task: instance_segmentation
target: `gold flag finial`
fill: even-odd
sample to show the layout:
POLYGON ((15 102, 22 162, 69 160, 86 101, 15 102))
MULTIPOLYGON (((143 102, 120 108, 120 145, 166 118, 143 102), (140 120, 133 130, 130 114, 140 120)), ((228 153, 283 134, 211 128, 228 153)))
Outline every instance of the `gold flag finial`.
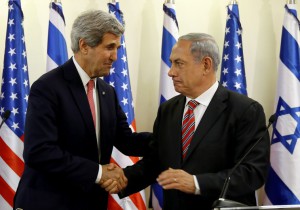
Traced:
POLYGON ((237 0, 230 0, 230 4, 234 5, 232 4, 238 4, 237 0))
POLYGON ((165 3, 170 3, 175 4, 175 0, 165 0, 165 3))
POLYGON ((287 0, 287 4, 296 4, 295 0, 287 0))

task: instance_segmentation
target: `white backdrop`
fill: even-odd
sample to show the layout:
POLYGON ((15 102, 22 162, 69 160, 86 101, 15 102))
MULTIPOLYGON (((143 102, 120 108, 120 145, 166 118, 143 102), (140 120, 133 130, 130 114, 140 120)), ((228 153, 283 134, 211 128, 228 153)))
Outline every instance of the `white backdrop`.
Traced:
MULTIPOLYGON (((158 97, 161 44, 162 36, 163 14, 162 5, 165 0, 120 0, 120 6, 123 12, 126 25, 125 37, 126 41, 130 76, 135 108, 135 113, 138 131, 151 131, 158 107, 158 97)), ((274 100, 276 89, 277 67, 284 10, 285 0, 239 0, 239 7, 240 17, 243 28, 243 43, 248 91, 248 95, 261 103, 265 109, 267 119, 273 112, 274 100)), ((191 32, 204 32, 212 35, 216 38, 222 53, 226 16, 226 6, 229 1, 223 0, 176 0, 176 10, 179 27, 179 36, 191 32)), ((49 12, 49 0, 21 0, 23 12, 25 17, 24 26, 30 82, 31 84, 46 71, 46 59, 49 12)), ((83 11, 90 9, 101 9, 108 12, 107 0, 62 0, 66 24, 67 45, 69 49, 69 56, 72 55, 69 36, 72 24, 77 15, 83 11)), ((7 17, 7 0, 0 0, 0 73, 2 78, 3 62, 7 17)))
MULTIPOLYGON (((138 131, 151 131, 158 107, 161 43, 162 38, 163 12, 162 8, 164 0, 120 0, 120 7, 124 14, 126 26, 125 35, 131 84, 135 106, 135 113, 138 131)), ((279 52, 285 0, 239 0, 240 19, 243 27, 243 43, 248 95, 261 103, 265 110, 267 118, 273 113, 277 76, 277 68, 279 52)), ((176 0, 176 10, 179 27, 179 36, 191 32, 204 32, 213 35, 219 44, 222 54, 226 16, 226 6, 229 0, 176 0)), ((49 0, 21 0, 23 12, 25 17, 24 25, 30 83, 31 84, 46 71, 46 59, 49 12, 49 0)), ((69 57, 72 55, 69 36, 72 24, 79 13, 89 9, 101 9, 108 12, 107 0, 62 0, 64 14, 66 22, 66 32, 69 57)), ((0 0, 0 74, 2 78, 4 48, 7 23, 7 0, 0 0)), ((299 12, 300 6, 296 5, 299 12)))

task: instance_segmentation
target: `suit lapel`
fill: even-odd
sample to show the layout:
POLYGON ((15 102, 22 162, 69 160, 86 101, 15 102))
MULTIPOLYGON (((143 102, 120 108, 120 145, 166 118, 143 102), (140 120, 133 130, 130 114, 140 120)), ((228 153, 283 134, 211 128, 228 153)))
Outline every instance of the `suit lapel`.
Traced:
MULTIPOLYGON (((109 117, 110 113, 109 110, 113 109, 112 108, 108 102, 111 100, 107 100, 107 98, 109 94, 104 84, 102 83, 104 82, 102 79, 98 78, 97 81, 97 85, 99 101, 100 110, 99 108, 100 116, 100 127, 101 131, 107 129, 106 126, 105 120, 102 119, 109 119, 110 115, 109 117)), ((101 143, 103 140, 104 139, 101 139, 101 143)))
POLYGON ((109 126, 113 125, 109 122, 113 121, 115 113, 115 108, 113 108, 114 99, 112 95, 113 90, 112 92, 108 87, 109 87, 102 79, 98 78, 97 79, 97 87, 99 100, 99 104, 100 108, 99 107, 100 119, 99 121, 100 125, 100 138, 99 140, 101 152, 100 151, 101 159, 102 164, 106 161, 110 161, 105 159, 105 158, 110 157, 110 149, 106 149, 108 148, 112 148, 113 146, 113 141, 110 137, 110 133, 115 129, 109 126))
POLYGON ((188 149, 187 154, 183 162, 183 165, 189 158, 189 157, 202 141, 205 141, 205 137, 219 117, 226 108, 227 106, 226 101, 228 97, 227 91, 220 84, 209 105, 206 110, 194 134, 194 136, 188 149))
POLYGON ((182 127, 182 120, 184 108, 185 106, 186 98, 185 96, 181 96, 175 105, 174 109, 172 112, 174 117, 172 121, 174 122, 174 127, 172 124, 173 130, 173 136, 169 138, 173 139, 174 143, 174 148, 172 148, 174 155, 173 157, 175 160, 176 161, 172 160, 173 161, 175 165, 173 166, 176 168, 180 168, 182 163, 182 131, 181 133, 182 127))
MULTIPOLYGON (((87 96, 80 77, 73 62, 72 58, 67 61, 63 67, 64 69, 64 76, 67 81, 70 91, 73 96, 74 101, 80 111, 81 115, 89 130, 89 132, 94 132, 95 134, 95 128, 93 122, 93 120, 88 101, 87 96)), ((96 139, 96 134, 95 137, 96 139)))

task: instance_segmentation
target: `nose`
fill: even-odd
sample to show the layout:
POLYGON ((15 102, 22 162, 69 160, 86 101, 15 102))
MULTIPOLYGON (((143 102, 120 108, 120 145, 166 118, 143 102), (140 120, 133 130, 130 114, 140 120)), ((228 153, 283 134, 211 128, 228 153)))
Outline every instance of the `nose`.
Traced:
POLYGON ((175 75, 175 69, 174 71, 173 66, 172 64, 168 72, 168 76, 170 77, 174 77, 175 75))
POLYGON ((110 59, 114 61, 118 60, 117 59, 117 50, 118 49, 114 50, 111 52, 110 59))

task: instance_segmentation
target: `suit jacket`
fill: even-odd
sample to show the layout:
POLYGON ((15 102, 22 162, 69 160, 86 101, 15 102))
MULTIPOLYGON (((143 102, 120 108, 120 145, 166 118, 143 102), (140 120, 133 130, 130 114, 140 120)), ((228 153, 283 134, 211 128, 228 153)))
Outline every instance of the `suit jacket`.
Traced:
POLYGON ((114 89, 98 78, 97 85, 100 108, 100 155, 98 149, 95 129, 86 93, 80 77, 71 58, 63 65, 45 74, 32 85, 28 105, 25 130, 24 151, 25 168, 16 193, 14 201, 15 208, 21 208, 27 210, 71 210, 102 210, 107 209, 108 194, 95 183, 99 168, 99 164, 105 164, 109 163, 112 150, 114 145, 126 155, 142 156, 148 142, 148 133, 133 133, 128 125, 126 117, 119 105, 114 89))
POLYGON ((186 99, 183 95, 177 96, 164 103, 160 106, 154 127, 154 134, 156 138, 152 143, 152 155, 146 156, 142 160, 132 167, 126 168, 125 173, 129 181, 128 186, 121 196, 121 197, 139 190, 152 183, 159 174, 170 167, 176 169, 181 169, 193 175, 196 175, 200 187, 201 195, 187 194, 177 190, 163 190, 164 204, 163 202, 164 209, 176 210, 189 209, 211 209, 213 201, 218 199, 225 180, 230 170, 257 140, 264 135, 263 138, 232 175, 226 198, 241 202, 250 205, 255 205, 255 190, 262 186, 265 180, 266 175, 269 162, 269 135, 265 133, 266 127, 265 115, 262 107, 260 104, 246 96, 235 93, 224 89, 220 84, 196 130, 185 159, 182 159, 181 138, 181 129, 183 113, 186 99))

